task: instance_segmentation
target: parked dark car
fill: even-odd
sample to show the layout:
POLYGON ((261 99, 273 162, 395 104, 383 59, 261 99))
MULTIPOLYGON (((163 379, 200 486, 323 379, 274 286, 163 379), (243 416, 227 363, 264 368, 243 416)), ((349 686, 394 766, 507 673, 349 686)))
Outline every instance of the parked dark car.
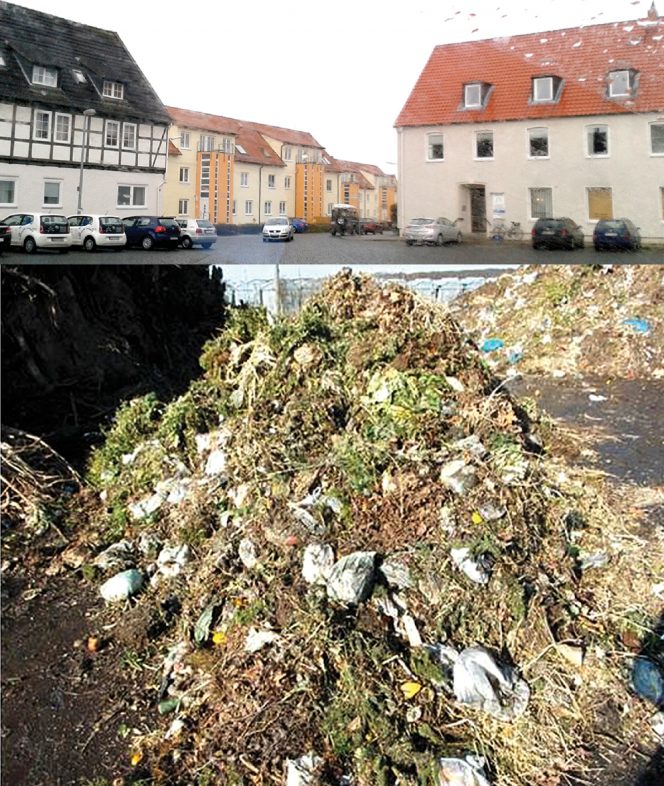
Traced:
POLYGON ((131 216, 123 219, 127 241, 127 246, 140 246, 147 251, 155 247, 168 248, 176 248, 180 241, 181 231, 176 219, 168 217, 146 216, 131 216))
POLYGON ((332 206, 332 210, 330 224, 330 231, 333 237, 338 235, 342 237, 347 234, 351 235, 355 234, 359 234, 360 230, 359 216, 356 208, 350 204, 340 203, 332 206))
POLYGON ((382 223, 374 219, 360 219, 360 234, 383 234, 384 228, 382 223))
POLYGON ((11 227, 6 225, 0 224, 0 255, 5 251, 9 251, 11 240, 11 227))
POLYGON ((630 219, 620 218, 619 219, 601 220, 597 222, 593 234, 593 242, 595 250, 612 249, 637 250, 641 247, 641 238, 639 230, 630 219))
POLYGON ((569 249, 584 248, 585 244, 583 229, 574 221, 566 216, 558 218, 538 218, 532 230, 532 245, 533 249, 546 248, 564 248, 569 249))
POLYGON ((295 232, 298 233, 304 233, 309 229, 309 225, 307 221, 301 218, 291 218, 291 223, 295 232))

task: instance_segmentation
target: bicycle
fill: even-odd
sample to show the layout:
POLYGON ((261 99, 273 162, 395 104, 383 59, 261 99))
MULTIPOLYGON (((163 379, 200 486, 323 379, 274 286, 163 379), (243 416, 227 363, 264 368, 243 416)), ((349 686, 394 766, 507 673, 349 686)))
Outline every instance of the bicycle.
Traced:
POLYGON ((499 242, 506 238, 510 240, 520 241, 523 237, 523 231, 519 222, 511 221, 507 228, 503 222, 497 222, 491 227, 490 234, 491 237, 494 241, 499 242))

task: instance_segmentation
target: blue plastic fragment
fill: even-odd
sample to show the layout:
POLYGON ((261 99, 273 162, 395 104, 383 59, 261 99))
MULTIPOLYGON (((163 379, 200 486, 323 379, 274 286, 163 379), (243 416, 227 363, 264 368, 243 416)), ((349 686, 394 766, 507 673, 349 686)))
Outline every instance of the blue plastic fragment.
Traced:
POLYGON ((519 350, 510 350, 508 357, 508 364, 516 364, 521 360, 523 356, 523 352, 519 350))
POLYGON ((647 320, 639 318, 628 318, 630 319, 625 319, 623 323, 633 328, 635 332, 642 333, 647 333, 650 329, 650 325, 647 320))
POLYGON ((634 662, 632 672, 632 685, 637 694, 653 703, 657 706, 664 706, 664 676, 660 668, 650 659, 639 655, 634 662))
POLYGON ((503 347, 504 343, 502 339, 498 338, 490 338, 485 340, 481 347, 482 351, 487 352, 494 351, 503 347))

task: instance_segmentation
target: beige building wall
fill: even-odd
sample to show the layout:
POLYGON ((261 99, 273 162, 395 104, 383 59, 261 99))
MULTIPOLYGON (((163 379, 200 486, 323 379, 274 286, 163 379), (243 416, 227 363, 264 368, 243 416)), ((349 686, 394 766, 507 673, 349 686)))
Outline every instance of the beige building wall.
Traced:
POLYGON ((451 219, 462 218, 462 231, 470 233, 470 185, 482 186, 485 190, 487 220, 493 219, 493 206, 504 204, 504 219, 518 221, 528 233, 535 222, 530 209, 530 188, 551 188, 553 214, 572 217, 582 226, 586 235, 591 236, 595 222, 589 218, 587 188, 611 188, 614 217, 627 216, 640 226, 643 239, 664 238, 661 191, 664 186, 664 156, 651 154, 649 124, 654 121, 662 122, 664 118, 653 113, 550 119, 438 127, 398 128, 399 157, 398 198, 400 225, 417 216, 445 216, 451 219), (587 128, 592 125, 606 125, 609 129, 609 154, 605 157, 589 157, 586 152, 587 128), (549 157, 529 158, 528 128, 545 127, 549 129, 549 157), (495 156, 490 160, 475 160, 475 132, 493 131, 495 156), (426 161, 428 133, 442 133, 444 138, 444 161, 426 161))
POLYGON ((178 126, 172 125, 169 132, 169 137, 181 152, 182 156, 169 156, 166 177, 166 182, 163 188, 163 213, 169 216, 199 218, 199 206, 195 200, 197 171, 197 150, 200 137, 200 133, 189 129, 182 129, 178 126), (180 181, 180 169, 188 170, 189 182, 180 181), (189 143, 187 147, 182 144, 181 135, 183 131, 189 133, 189 143), (186 201, 186 210, 180 211, 181 204, 182 200, 186 201))

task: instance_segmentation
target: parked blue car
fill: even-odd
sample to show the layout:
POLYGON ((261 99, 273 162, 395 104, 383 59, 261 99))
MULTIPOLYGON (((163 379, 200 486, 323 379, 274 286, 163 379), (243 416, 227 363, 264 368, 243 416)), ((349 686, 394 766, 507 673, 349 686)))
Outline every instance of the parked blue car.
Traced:
POLYGON ((623 218, 617 219, 605 220, 599 220, 596 225, 593 234, 593 241, 595 250, 598 251, 605 249, 615 249, 638 250, 641 246, 641 238, 639 230, 630 219, 623 218))
POLYGON ((296 233, 301 233, 306 232, 309 228, 309 226, 305 219, 299 218, 291 218, 291 223, 296 233))
POLYGON ((172 218, 152 216, 131 216, 123 219, 127 242, 127 246, 139 246, 145 250, 150 250, 155 247, 166 248, 177 248, 180 242, 181 232, 179 224, 172 218))

